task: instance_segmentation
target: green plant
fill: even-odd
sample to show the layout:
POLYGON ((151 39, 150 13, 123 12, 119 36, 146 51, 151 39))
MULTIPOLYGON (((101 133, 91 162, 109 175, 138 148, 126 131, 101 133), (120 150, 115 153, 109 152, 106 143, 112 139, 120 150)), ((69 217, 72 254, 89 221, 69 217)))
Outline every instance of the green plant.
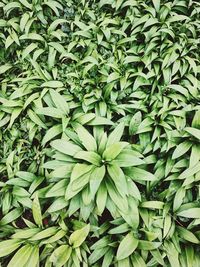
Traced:
POLYGON ((73 0, 14 0, 0 0, 0 190, 0 266, 14 266, 77 267, 81 266, 126 267, 154 266, 199 267, 200 217, 199 192, 200 168, 200 121, 199 92, 200 88, 199 39, 200 5, 197 0, 73 0))

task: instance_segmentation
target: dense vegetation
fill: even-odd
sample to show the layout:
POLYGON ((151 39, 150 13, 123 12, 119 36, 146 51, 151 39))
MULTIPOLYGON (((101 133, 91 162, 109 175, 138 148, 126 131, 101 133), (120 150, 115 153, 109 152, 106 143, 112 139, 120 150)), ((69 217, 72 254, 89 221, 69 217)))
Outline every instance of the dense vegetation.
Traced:
POLYGON ((88 267, 143 267, 147 266, 200 267, 200 92, 200 2, 191 0, 34 0, 0 0, 0 184, 0 266, 11 267, 88 267))

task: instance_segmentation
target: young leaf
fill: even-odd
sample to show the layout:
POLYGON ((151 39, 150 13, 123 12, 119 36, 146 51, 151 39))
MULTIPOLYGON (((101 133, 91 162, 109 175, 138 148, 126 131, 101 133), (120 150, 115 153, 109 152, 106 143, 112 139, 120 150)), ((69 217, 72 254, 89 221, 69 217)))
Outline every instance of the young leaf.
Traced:
POLYGON ((58 267, 62 267, 69 259, 71 255, 72 251, 72 248, 68 245, 62 245, 60 246, 54 250, 54 251, 51 255, 49 259, 54 265, 54 266, 58 267))
POLYGON ((137 248, 138 244, 138 239, 135 238, 132 232, 128 233, 120 243, 120 244, 117 251, 117 260, 122 260, 130 256, 134 251, 137 248))
POLYGON ((43 225, 42 220, 42 216, 40 203, 38 197, 38 192, 37 194, 36 192, 35 197, 33 201, 32 208, 33 216, 34 220, 37 225, 42 227, 43 225))
POLYGON ((69 242, 73 247, 74 248, 80 247, 81 245, 85 240, 89 233, 90 229, 90 225, 89 224, 80 229, 75 231, 71 234, 69 238, 69 242))

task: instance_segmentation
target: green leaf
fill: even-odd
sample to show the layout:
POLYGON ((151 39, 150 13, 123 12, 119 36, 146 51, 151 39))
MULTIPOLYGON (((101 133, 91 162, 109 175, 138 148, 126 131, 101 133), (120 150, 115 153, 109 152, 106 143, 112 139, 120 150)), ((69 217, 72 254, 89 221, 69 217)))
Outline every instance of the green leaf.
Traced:
POLYGON ((199 244, 200 242, 194 234, 188 230, 182 227, 178 226, 176 227, 178 232, 179 236, 185 240, 195 244, 199 244))
POLYGON ((31 256, 34 249, 34 247, 33 247, 28 244, 19 249, 15 255, 14 255, 10 261, 7 266, 10 267, 14 267, 12 266, 19 267, 26 266, 27 261, 29 260, 31 256))
POLYGON ((138 245, 138 239, 135 238, 132 232, 131 232, 127 234, 120 243, 120 244, 117 251, 117 260, 121 260, 126 258, 128 257, 134 252, 138 245))
POLYGON ((183 155, 189 150, 192 145, 193 144, 187 141, 186 141, 182 143, 177 146, 173 153, 172 158, 173 159, 179 158, 179 157, 183 155))
POLYGON ((19 217, 20 217, 22 213, 22 209, 20 208, 16 208, 14 209, 5 215, 0 221, 0 225, 2 226, 7 224, 15 220, 19 217))
POLYGON ((29 257, 27 264, 26 262, 26 267, 37 267, 39 263, 39 247, 37 246, 35 246, 31 254, 30 259, 29 257))
POLYGON ((58 124, 60 125, 55 125, 48 129, 42 140, 42 144, 43 146, 52 139, 56 136, 60 134, 61 132, 62 134, 62 125, 58 124))
POLYGON ((144 267, 148 266, 146 265, 144 260, 143 259, 140 255, 139 253, 135 252, 134 252, 131 257, 131 261, 134 267, 144 267))
POLYGON ((58 228, 56 227, 50 227, 46 229, 41 231, 42 232, 37 233, 37 234, 28 240, 32 241, 36 241, 44 239, 53 235, 56 234, 57 230, 58 232, 58 228))
POLYGON ((12 65, 11 65, 7 63, 8 64, 5 64, 1 66, 0 67, 0 74, 2 74, 6 72, 8 70, 12 68, 12 65))
POLYGON ((160 252, 159 249, 155 249, 157 250, 151 250, 150 252, 156 261, 163 266, 165 265, 163 258, 163 257, 160 252))
POLYGON ((90 188, 91 194, 94 198, 94 196, 99 188, 100 185, 105 175, 106 169, 104 165, 103 166, 96 168, 95 168, 91 174, 90 181, 90 188))
POLYGON ((74 158, 80 159, 88 162, 93 164, 97 166, 100 166, 101 162, 101 158, 97 153, 88 151, 80 151, 74 155, 74 158))
POLYGON ((160 247, 162 244, 161 242, 152 242, 144 240, 139 240, 138 247, 139 249, 144 250, 154 250, 160 247))
POLYGON ((132 179, 138 181, 155 181, 157 178, 151 173, 139 168, 135 167, 130 167, 132 168, 126 168, 125 170, 125 174, 131 178, 132 179))
POLYGON ((47 127, 45 123, 39 118, 40 117, 36 115, 32 110, 28 110, 27 112, 29 117, 30 117, 30 118, 34 123, 42 128, 47 129, 47 127))
MULTIPOLYGON (((103 212, 105 208, 107 199, 107 191, 106 187, 104 183, 101 183, 101 185, 98 190, 96 198, 96 202, 98 211, 98 213, 100 216, 103 212)), ((91 185, 91 189, 92 187, 94 185, 91 185)))
POLYGON ((140 206, 144 208, 155 209, 163 209, 164 205, 164 202, 158 201, 145 201, 143 202, 142 202, 140 206))
POLYGON ((97 145, 95 140, 93 136, 81 125, 77 123, 74 127, 76 132, 77 132, 78 136, 82 143, 85 148, 89 151, 95 151, 96 153, 97 149, 97 145))
POLYGON ((119 73, 115 72, 114 72, 110 74, 109 75, 107 79, 107 83, 110 83, 114 81, 119 79, 120 77, 119 73))
POLYGON ((117 189, 122 196, 127 195, 128 195, 128 191, 127 182, 125 176, 123 172, 119 166, 115 164, 111 164, 113 165, 108 165, 107 168, 108 172, 114 183, 117 189))
POLYGON ((200 164, 198 161, 198 163, 190 168, 187 169, 179 175, 179 179, 186 179, 186 178, 191 176, 195 174, 200 171, 200 164))
POLYGON ((166 242, 165 240, 164 246, 166 250, 166 254, 169 260, 171 266, 175 266, 180 267, 179 256, 179 255, 173 243, 168 241, 166 242))
POLYGON ((116 157, 114 162, 121 167, 126 167, 137 166, 145 163, 141 158, 140 160, 140 155, 137 154, 140 154, 136 152, 129 149, 123 149, 117 157, 116 157))
POLYGON ((25 48, 25 49, 22 54, 22 59, 26 58, 30 53, 38 47, 38 45, 34 43, 33 43, 29 45, 25 48))
POLYGON ((54 250, 54 251, 51 255, 49 259, 53 264, 53 265, 57 267, 61 267, 68 261, 70 257, 72 252, 72 248, 68 245, 62 245, 60 246, 54 250))
POLYGON ((190 127, 186 127, 184 130, 189 133, 189 134, 193 136, 199 140, 200 140, 200 129, 198 129, 190 127))
POLYGON ((32 208, 33 216, 35 223, 39 226, 43 226, 42 217, 41 208, 40 203, 38 197, 38 192, 37 194, 36 192, 35 197, 33 201, 32 208))
POLYGON ((200 218, 200 208, 188 208, 190 209, 183 210, 177 213, 177 215, 183 217, 187 218, 191 218, 195 219, 196 217, 196 219, 200 218))
POLYGON ((80 247, 85 240, 89 233, 90 229, 90 225, 89 224, 80 229, 75 231, 71 234, 69 238, 69 242, 73 247, 74 248, 80 247))
POLYGON ((55 118, 62 118, 64 115, 64 113, 60 110, 56 108, 52 107, 46 107, 42 108, 38 108, 36 112, 37 114, 41 114, 47 116, 49 116, 55 118))
POLYGON ((177 211, 180 207, 182 203, 185 196, 186 192, 185 188, 181 187, 177 190, 177 191, 174 198, 173 209, 175 211, 177 211))
POLYGON ((77 152, 81 151, 81 148, 78 146, 68 141, 60 139, 58 139, 53 141, 52 140, 51 145, 52 147, 62 153, 70 156, 74 156, 77 152))
POLYGON ((124 130, 124 123, 120 123, 110 134, 108 138, 107 144, 107 148, 108 147, 113 144, 119 142, 123 134, 124 130))
POLYGON ((199 130, 200 126, 200 110, 198 110, 197 112, 196 110, 194 117, 192 121, 192 128, 198 128, 199 130))
POLYGON ((42 82, 41 87, 56 88, 59 88, 64 86, 62 82, 58 81, 48 81, 43 83, 42 82))
POLYGON ((21 244, 21 242, 19 240, 15 239, 12 239, 10 240, 1 241, 0 244, 0 257, 3 257, 8 255, 17 249, 21 244))
POLYGON ((65 195, 66 199, 68 200, 70 199, 81 191, 89 182, 91 173, 95 168, 96 167, 92 165, 80 164, 76 164, 72 172, 69 185, 68 186, 65 195))
POLYGON ((108 145, 105 151, 104 151, 102 156, 106 161, 110 161, 116 158, 125 147, 129 145, 129 143, 127 142, 119 142, 115 143, 109 146, 108 145))
POLYGON ((69 108, 68 104, 64 98, 63 96, 62 96, 56 91, 52 89, 50 89, 50 93, 52 100, 58 109, 64 113, 64 114, 68 114, 69 112, 69 108))
POLYGON ((159 12, 160 8, 160 0, 152 0, 154 6, 157 12, 159 12))

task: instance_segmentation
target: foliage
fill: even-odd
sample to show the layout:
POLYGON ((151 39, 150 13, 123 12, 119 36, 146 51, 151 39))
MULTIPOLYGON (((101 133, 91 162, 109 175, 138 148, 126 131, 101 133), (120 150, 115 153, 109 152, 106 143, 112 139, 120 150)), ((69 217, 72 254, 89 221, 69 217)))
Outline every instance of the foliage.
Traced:
POLYGON ((0 102, 0 266, 35 267, 39 266, 50 267, 108 266, 121 267, 165 266, 200 267, 200 192, 199 188, 200 174, 200 66, 199 62, 200 6, 197 0, 102 0, 96 1, 72 0, 0 0, 0 79, 1 83, 0 102))

